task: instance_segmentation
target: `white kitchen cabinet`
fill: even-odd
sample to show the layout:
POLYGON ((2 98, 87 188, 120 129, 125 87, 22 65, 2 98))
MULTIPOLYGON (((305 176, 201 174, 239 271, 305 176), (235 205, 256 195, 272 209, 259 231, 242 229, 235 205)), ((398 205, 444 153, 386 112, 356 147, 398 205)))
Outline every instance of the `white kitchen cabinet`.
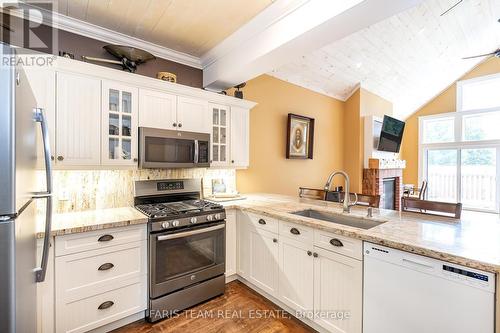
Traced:
POLYGON ((229 107, 217 104, 210 104, 210 110, 212 117, 211 153, 211 166, 226 166, 229 164, 230 144, 230 116, 229 107))
POLYGON ((56 121, 57 126, 56 131, 56 144, 57 152, 56 156, 57 164, 61 166, 78 166, 99 165, 101 160, 100 154, 101 150, 101 80, 94 77, 70 73, 57 73, 57 95, 56 110, 57 114, 56 121))
POLYGON ((208 101, 189 97, 179 96, 177 99, 177 128, 183 131, 205 133, 211 133, 211 116, 208 109, 208 101))
POLYGON ((237 230, 237 274, 245 279, 249 279, 250 263, 250 233, 249 229, 250 223, 247 215, 241 211, 237 211, 237 226, 236 224, 237 230))
POLYGON ((177 96, 175 95, 163 92, 144 89, 139 89, 139 127, 145 127, 176 130, 177 121, 177 96))
POLYGON ((314 247, 314 252, 318 255, 314 260, 314 311, 323 315, 316 317, 315 321, 330 332, 341 333, 362 333, 362 261, 316 247, 314 247), (345 311, 349 314, 349 318, 341 320, 332 318, 332 315, 336 315, 335 311, 345 311))
POLYGON ((237 218, 235 210, 226 210, 226 255, 225 270, 226 277, 236 274, 237 266, 236 268, 237 262, 237 223, 236 218, 237 218))
POLYGON ((294 310, 299 311, 312 311, 314 304, 314 286, 313 281, 314 264, 313 249, 310 243, 285 237, 280 237, 279 254, 279 299, 294 310))
POLYGON ((249 165, 249 145, 250 147, 249 138, 249 109, 233 106, 231 109, 231 120, 230 129, 231 133, 230 140, 231 156, 230 165, 239 168, 247 168, 249 165))
POLYGON ((112 165, 133 166, 137 164, 138 158, 138 89, 132 86, 124 85, 118 82, 106 81, 102 81, 102 135, 101 140, 102 148, 102 165, 112 165))
POLYGON ((250 257, 248 280, 271 296, 277 296, 278 292, 279 266, 278 264, 279 256, 279 252, 278 235, 264 230, 253 228, 249 228, 250 234, 249 259, 250 257))

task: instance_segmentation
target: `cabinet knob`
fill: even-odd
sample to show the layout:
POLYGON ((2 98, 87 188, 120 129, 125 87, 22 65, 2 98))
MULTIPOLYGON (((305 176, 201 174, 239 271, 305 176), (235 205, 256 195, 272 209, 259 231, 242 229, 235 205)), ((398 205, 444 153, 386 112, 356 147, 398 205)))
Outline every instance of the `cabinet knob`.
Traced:
POLYGON ((312 255, 312 252, 311 251, 307 251, 307 255, 310 256, 312 255))
POLYGON ((52 154, 51 159, 52 162, 53 160, 54 162, 55 158, 52 154))
POLYGON ((277 243, 279 241, 275 238, 273 238, 273 243, 277 243))
POLYGON ((230 160, 232 161, 230 162, 234 164, 236 162, 234 160, 230 160))
POLYGON ((182 123, 179 123, 178 126, 180 129, 182 127, 182 123))
POLYGON ((172 125, 173 127, 177 127, 177 123, 173 123, 172 125))
POLYGON ((59 161, 63 161, 64 159, 64 157, 60 155, 58 156, 57 157, 58 162, 59 161))
POLYGON ((318 257, 318 253, 314 252, 313 255, 314 258, 317 258, 318 257))
POLYGON ((138 158, 134 158, 133 160, 134 162, 138 162, 138 158))
POLYGON ((104 302, 98 306, 98 309, 101 310, 107 309, 114 305, 114 302, 112 301, 106 301, 104 302))

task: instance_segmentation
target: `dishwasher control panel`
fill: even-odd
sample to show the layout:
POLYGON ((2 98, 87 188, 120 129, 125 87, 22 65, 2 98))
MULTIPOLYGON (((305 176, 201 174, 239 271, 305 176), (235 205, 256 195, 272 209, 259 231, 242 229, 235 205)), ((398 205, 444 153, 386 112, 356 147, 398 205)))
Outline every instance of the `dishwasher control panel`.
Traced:
POLYGON ((442 265, 442 269, 447 272, 448 272, 461 275, 467 277, 481 281, 487 282, 489 281, 489 277, 487 275, 474 272, 464 269, 447 265, 442 265))

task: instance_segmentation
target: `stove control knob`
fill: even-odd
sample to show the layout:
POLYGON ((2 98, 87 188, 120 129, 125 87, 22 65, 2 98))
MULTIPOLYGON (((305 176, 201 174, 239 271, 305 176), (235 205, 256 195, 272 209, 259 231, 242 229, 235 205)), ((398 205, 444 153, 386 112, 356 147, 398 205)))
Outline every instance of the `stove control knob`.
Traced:
POLYGON ((190 220, 190 223, 193 224, 197 223, 197 218, 196 217, 192 217, 190 220))
POLYGON ((167 228, 171 225, 170 224, 168 221, 166 221, 161 224, 162 228, 166 229, 167 228))
POLYGON ((213 221, 214 217, 213 215, 207 215, 206 219, 208 220, 206 221, 213 221))
POLYGON ((179 221, 178 220, 174 220, 173 222, 172 220, 172 225, 175 227, 179 226, 179 221))
POLYGON ((214 214, 216 215, 214 216, 216 220, 220 220, 221 218, 221 214, 220 213, 216 213, 218 214, 214 214))

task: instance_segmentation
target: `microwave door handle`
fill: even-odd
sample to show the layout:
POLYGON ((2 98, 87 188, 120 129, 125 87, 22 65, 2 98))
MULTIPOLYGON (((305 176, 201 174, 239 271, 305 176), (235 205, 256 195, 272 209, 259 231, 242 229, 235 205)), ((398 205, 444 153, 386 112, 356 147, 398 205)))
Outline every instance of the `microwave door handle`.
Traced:
POLYGON ((42 198, 46 200, 46 216, 43 249, 41 262, 41 266, 35 270, 36 282, 44 282, 47 269, 50 243, 52 218, 52 170, 50 146, 48 125, 46 116, 44 110, 40 108, 34 108, 34 120, 41 125, 42 138, 43 142, 46 174, 46 191, 34 193, 33 199, 38 199, 42 198))
POLYGON ((175 239, 179 238, 186 237, 198 234, 200 234, 217 230, 222 229, 226 226, 222 224, 216 226, 190 231, 184 232, 165 235, 159 236, 157 237, 157 241, 162 241, 171 239, 175 239))
POLYGON ((194 163, 197 164, 199 163, 199 142, 198 140, 194 140, 195 149, 194 150, 194 163))

